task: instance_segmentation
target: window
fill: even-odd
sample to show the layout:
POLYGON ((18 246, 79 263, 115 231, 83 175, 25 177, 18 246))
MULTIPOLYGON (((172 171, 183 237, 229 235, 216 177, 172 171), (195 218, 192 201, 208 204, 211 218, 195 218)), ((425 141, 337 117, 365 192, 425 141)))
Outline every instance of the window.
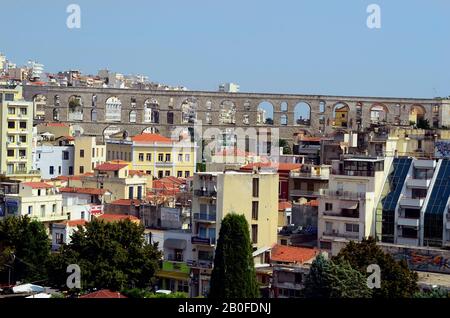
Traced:
POLYGON ((69 160, 69 152, 68 151, 64 151, 62 152, 63 156, 63 160, 69 160))
POLYGON ((27 139, 27 136, 25 135, 20 135, 19 137, 19 141, 25 143, 26 143, 27 139))
POLYGON ((158 178, 163 178, 163 171, 158 171, 158 178))
POLYGON ((183 172, 181 171, 177 171, 177 176, 178 178, 182 178, 183 174, 183 172))
POLYGON ((257 201, 253 201, 252 204, 252 220, 258 220, 258 212, 259 202, 257 201))
POLYGON ((37 195, 40 196, 41 196, 41 189, 38 189, 37 191, 37 195))
POLYGON ((82 174, 84 173, 84 166, 80 166, 79 169, 79 173, 82 174))
POLYGON ((7 136, 7 141, 10 143, 14 143, 14 136, 10 135, 7 136))
POLYGON ((53 204, 52 207, 52 213, 56 213, 56 204, 53 204))
POLYGON ((19 157, 26 157, 26 150, 22 149, 20 150, 19 151, 19 157))
POLYGON ((254 224, 252 226, 252 243, 255 244, 257 243, 258 231, 258 226, 254 224))
POLYGON ((14 157, 14 150, 12 149, 8 149, 7 152, 7 156, 10 157, 14 157))
POLYGON ((146 159, 147 161, 151 161, 151 154, 149 153, 146 154, 146 159))
POLYGON ((326 233, 331 233, 332 231, 332 222, 325 222, 325 229, 326 233))
POLYGON ((26 129, 27 127, 27 122, 22 121, 18 123, 20 124, 19 125, 20 129, 26 129))
POLYGON ((41 205, 40 207, 41 217, 45 217, 45 205, 41 205))
POLYGON ((95 157, 95 148, 92 148, 92 157, 95 157))
POLYGON ((28 206, 28 215, 32 215, 33 210, 33 206, 28 206))
POLYGON ((73 166, 70 166, 69 169, 68 175, 69 173, 69 175, 73 175, 73 166))
POLYGON ((333 204, 331 203, 325 203, 325 211, 331 211, 333 208, 333 204))
POLYGON ((139 153, 138 158, 139 156, 139 161, 142 161, 140 162, 144 161, 144 153, 139 153))
POLYGON ((190 161, 190 154, 185 154, 185 161, 188 162, 190 161))
POLYGON ((170 162, 171 160, 171 155, 170 154, 166 154, 165 156, 165 160, 166 162, 170 162))
POLYGON ((350 224, 346 223, 345 226, 346 224, 346 230, 347 232, 351 232, 358 233, 359 231, 359 224, 350 224))
POLYGON ((64 234, 62 233, 56 233, 56 243, 59 244, 64 244, 64 234))
POLYGON ((190 175, 190 171, 185 171, 185 178, 188 178, 190 175))
POLYGON ((15 127, 15 122, 13 121, 8 121, 8 129, 14 129, 15 127))
POLYGON ((133 195, 134 191, 133 187, 130 186, 129 189, 129 194, 128 195, 129 199, 133 199, 133 195))
POLYGON ((148 175, 152 175, 152 172, 149 170, 147 170, 146 173, 148 175))
POLYGON ((183 154, 178 154, 178 161, 181 162, 183 161, 183 154))
POLYGON ((259 178, 253 178, 252 183, 252 187, 253 197, 259 197, 259 178))
POLYGON ((23 115, 27 115, 27 108, 20 108, 20 114, 23 115))
POLYGON ((166 170, 165 173, 166 178, 168 176, 170 176, 170 170, 166 170))
POLYGON ((14 101, 14 94, 10 93, 5 93, 5 101, 14 101))
POLYGON ((162 154, 158 154, 158 161, 161 162, 163 161, 164 157, 164 155, 162 154))
POLYGON ((80 158, 84 158, 84 149, 80 149, 80 158))
POLYGON ((60 171, 62 171, 62 167, 60 165, 58 168, 58 173, 60 176, 62 172, 60 171))
POLYGON ((8 114, 12 115, 15 114, 15 108, 13 107, 8 107, 8 114))
POLYGON ((52 175, 54 174, 54 166, 49 166, 49 174, 52 175))
POLYGON ((81 211, 81 219, 85 219, 85 211, 81 211))

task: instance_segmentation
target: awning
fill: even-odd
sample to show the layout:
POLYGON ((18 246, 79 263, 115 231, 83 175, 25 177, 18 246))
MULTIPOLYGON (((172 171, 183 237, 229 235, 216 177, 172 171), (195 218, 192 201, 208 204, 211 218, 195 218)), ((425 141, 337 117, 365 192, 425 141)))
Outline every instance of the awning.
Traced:
POLYGON ((358 202, 348 201, 341 200, 340 204, 339 204, 342 209, 357 209, 358 207, 358 202))
POLYGON ((162 278, 166 278, 178 280, 188 281, 189 279, 189 274, 180 272, 166 271, 160 271, 156 273, 156 276, 162 278))
POLYGON ((166 239, 164 242, 163 247, 169 249, 178 249, 183 250, 186 248, 187 244, 186 240, 180 239, 166 239))

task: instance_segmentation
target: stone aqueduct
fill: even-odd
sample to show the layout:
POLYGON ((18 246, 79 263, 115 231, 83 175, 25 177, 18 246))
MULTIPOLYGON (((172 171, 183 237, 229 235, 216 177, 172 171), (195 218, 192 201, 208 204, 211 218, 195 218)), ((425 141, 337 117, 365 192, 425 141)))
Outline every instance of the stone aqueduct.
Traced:
POLYGON ((80 126, 85 134, 100 136, 110 127, 126 130, 131 135, 138 134, 149 128, 168 136, 173 128, 182 126, 193 127, 193 118, 202 121, 203 127, 234 128, 240 127, 244 129, 251 127, 279 128, 279 137, 292 142, 294 134, 302 130, 312 135, 328 135, 340 130, 364 128, 370 126, 373 109, 383 110, 383 125, 409 125, 410 113, 414 111, 419 113, 421 117, 428 120, 431 126, 444 126, 448 120, 449 101, 440 99, 390 98, 368 97, 336 96, 280 94, 234 93, 191 91, 172 91, 96 88, 39 86, 28 85, 23 87, 25 100, 35 101, 35 108, 45 114, 44 122, 69 122, 80 126), (273 105, 272 121, 266 122, 258 121, 258 107, 263 102, 273 105), (336 107, 349 109, 346 127, 333 127, 336 107), (297 119, 295 107, 300 104, 309 114, 309 120, 307 114, 297 119), (69 102, 74 99, 79 102, 69 102))

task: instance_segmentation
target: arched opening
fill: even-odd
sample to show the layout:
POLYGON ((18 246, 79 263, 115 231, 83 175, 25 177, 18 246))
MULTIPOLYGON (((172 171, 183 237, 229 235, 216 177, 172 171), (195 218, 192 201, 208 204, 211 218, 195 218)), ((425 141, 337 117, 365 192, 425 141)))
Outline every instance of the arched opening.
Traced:
POLYGON ((294 111, 294 124, 297 125, 305 125, 309 126, 310 124, 310 116, 311 110, 310 105, 304 102, 300 102, 295 106, 294 111))
POLYGON ((159 104, 156 99, 152 98, 153 99, 147 99, 144 103, 144 122, 147 123, 159 123, 159 104))
POLYGON ((60 113, 58 109, 53 109, 53 120, 55 121, 59 121, 60 119, 60 113))
POLYGON ((91 112, 91 121, 93 122, 97 122, 97 111, 96 109, 92 109, 91 112))
POLYGON ((258 105, 257 112, 257 124, 262 125, 262 124, 269 125, 273 125, 274 108, 272 104, 270 102, 264 101, 258 105))
POLYGON ((372 124, 385 124, 387 120, 387 116, 388 112, 387 107, 382 104, 376 104, 371 107, 370 112, 370 120, 372 124))
POLYGON ((167 124, 174 124, 174 113, 170 111, 168 112, 167 113, 167 124))
POLYGON ((280 125, 286 126, 288 123, 288 119, 287 115, 284 114, 280 116, 280 125))
POLYGON ((225 100, 220 104, 219 121, 220 124, 235 124, 235 120, 236 108, 235 103, 229 100, 225 100))
POLYGON ((137 114, 135 110, 131 110, 129 114, 129 122, 132 123, 136 123, 137 119, 137 114))
POLYGON ((196 112, 198 104, 196 98, 192 97, 187 99, 181 104, 181 123, 195 123, 197 117, 197 113, 196 112))
POLYGON ((120 122, 121 120, 121 107, 122 103, 121 103, 120 99, 115 96, 111 96, 113 97, 109 97, 106 101, 105 108, 105 121, 108 122, 120 122))
POLYGON ((409 120, 411 125, 416 125, 418 126, 426 121, 425 116, 426 112, 423 106, 419 105, 412 105, 410 111, 409 116, 409 120))
POLYGON ((121 132, 121 128, 118 126, 111 125, 113 126, 111 126, 106 127, 103 131, 103 135, 104 139, 109 139, 111 135, 117 134, 117 133, 121 132))
POLYGON ((283 102, 280 104, 280 108, 282 112, 287 112, 288 110, 288 104, 287 102, 283 102))
POLYGON ((37 120, 45 120, 45 108, 47 101, 47 100, 46 96, 39 94, 33 97, 33 107, 35 116, 33 117, 37 120))
POLYGON ((339 102, 334 105, 333 110, 333 118, 334 118, 333 122, 333 126, 336 127, 348 127, 348 122, 349 118, 348 113, 349 115, 349 107, 346 103, 339 102))
POLYGON ((155 127, 151 126, 153 127, 148 127, 143 130, 142 132, 143 134, 147 133, 152 134, 159 134, 159 130, 155 127))
POLYGON ((83 119, 83 102, 81 96, 75 95, 69 97, 69 105, 68 120, 71 121, 82 121, 83 119))

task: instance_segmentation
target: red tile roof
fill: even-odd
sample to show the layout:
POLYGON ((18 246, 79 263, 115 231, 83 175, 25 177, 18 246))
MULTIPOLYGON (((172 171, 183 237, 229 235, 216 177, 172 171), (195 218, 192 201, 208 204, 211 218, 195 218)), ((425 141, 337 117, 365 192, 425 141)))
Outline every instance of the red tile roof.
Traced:
POLYGON ((22 185, 30 187, 34 189, 52 188, 53 188, 53 186, 44 182, 23 182, 22 185))
POLYGON ((140 170, 129 170, 129 175, 132 176, 136 175, 140 176, 144 176, 145 175, 144 171, 140 170))
POLYGON ((95 170, 104 171, 117 171, 123 168, 128 166, 128 164, 126 163, 115 163, 107 162, 96 166, 95 169, 95 170))
POLYGON ((68 127, 68 125, 64 123, 47 123, 44 125, 51 127, 68 127))
POLYGON ((60 192, 69 193, 92 194, 90 195, 103 195, 106 191, 105 189, 95 188, 91 188, 71 187, 64 187, 59 189, 60 192))
POLYGON ((79 226, 77 225, 84 226, 87 222, 87 221, 83 219, 76 219, 78 220, 73 220, 65 221, 66 224, 70 227, 74 227, 79 226))
POLYGON ((261 168, 274 168, 278 170, 276 171, 287 171, 296 170, 301 168, 302 164, 291 163, 287 163, 267 162, 261 162, 257 163, 251 163, 244 166, 239 169, 244 170, 253 170, 254 167, 261 168))
POLYGON ((107 222, 111 222, 120 221, 128 219, 131 221, 138 220, 140 220, 136 217, 131 215, 119 214, 103 214, 99 216, 98 219, 103 220, 107 222))
POLYGON ((79 298, 128 298, 125 296, 118 292, 114 292, 110 290, 106 289, 102 289, 104 290, 101 290, 91 293, 80 296, 79 298))
POLYGON ((321 137, 312 137, 306 136, 302 136, 298 139, 301 141, 319 142, 321 141, 321 137))
POLYGON ((318 200, 313 200, 306 202, 300 205, 312 206, 313 207, 318 207, 319 205, 319 204, 318 200))
POLYGON ((141 204, 142 202, 142 200, 132 199, 119 199, 110 203, 110 204, 115 205, 130 206, 132 205, 136 206, 141 204))
POLYGON ((274 245, 271 251, 271 261, 279 262, 300 263, 300 264, 308 261, 315 257, 317 253, 317 250, 309 248, 293 247, 294 246, 277 245, 274 245))
POLYGON ((172 143, 172 140, 168 138, 158 134, 144 133, 143 134, 137 135, 133 137, 132 136, 132 141, 135 142, 154 143, 172 143))
POLYGON ((292 208, 292 206, 291 202, 287 201, 279 201, 278 206, 278 211, 283 211, 287 209, 292 208))

